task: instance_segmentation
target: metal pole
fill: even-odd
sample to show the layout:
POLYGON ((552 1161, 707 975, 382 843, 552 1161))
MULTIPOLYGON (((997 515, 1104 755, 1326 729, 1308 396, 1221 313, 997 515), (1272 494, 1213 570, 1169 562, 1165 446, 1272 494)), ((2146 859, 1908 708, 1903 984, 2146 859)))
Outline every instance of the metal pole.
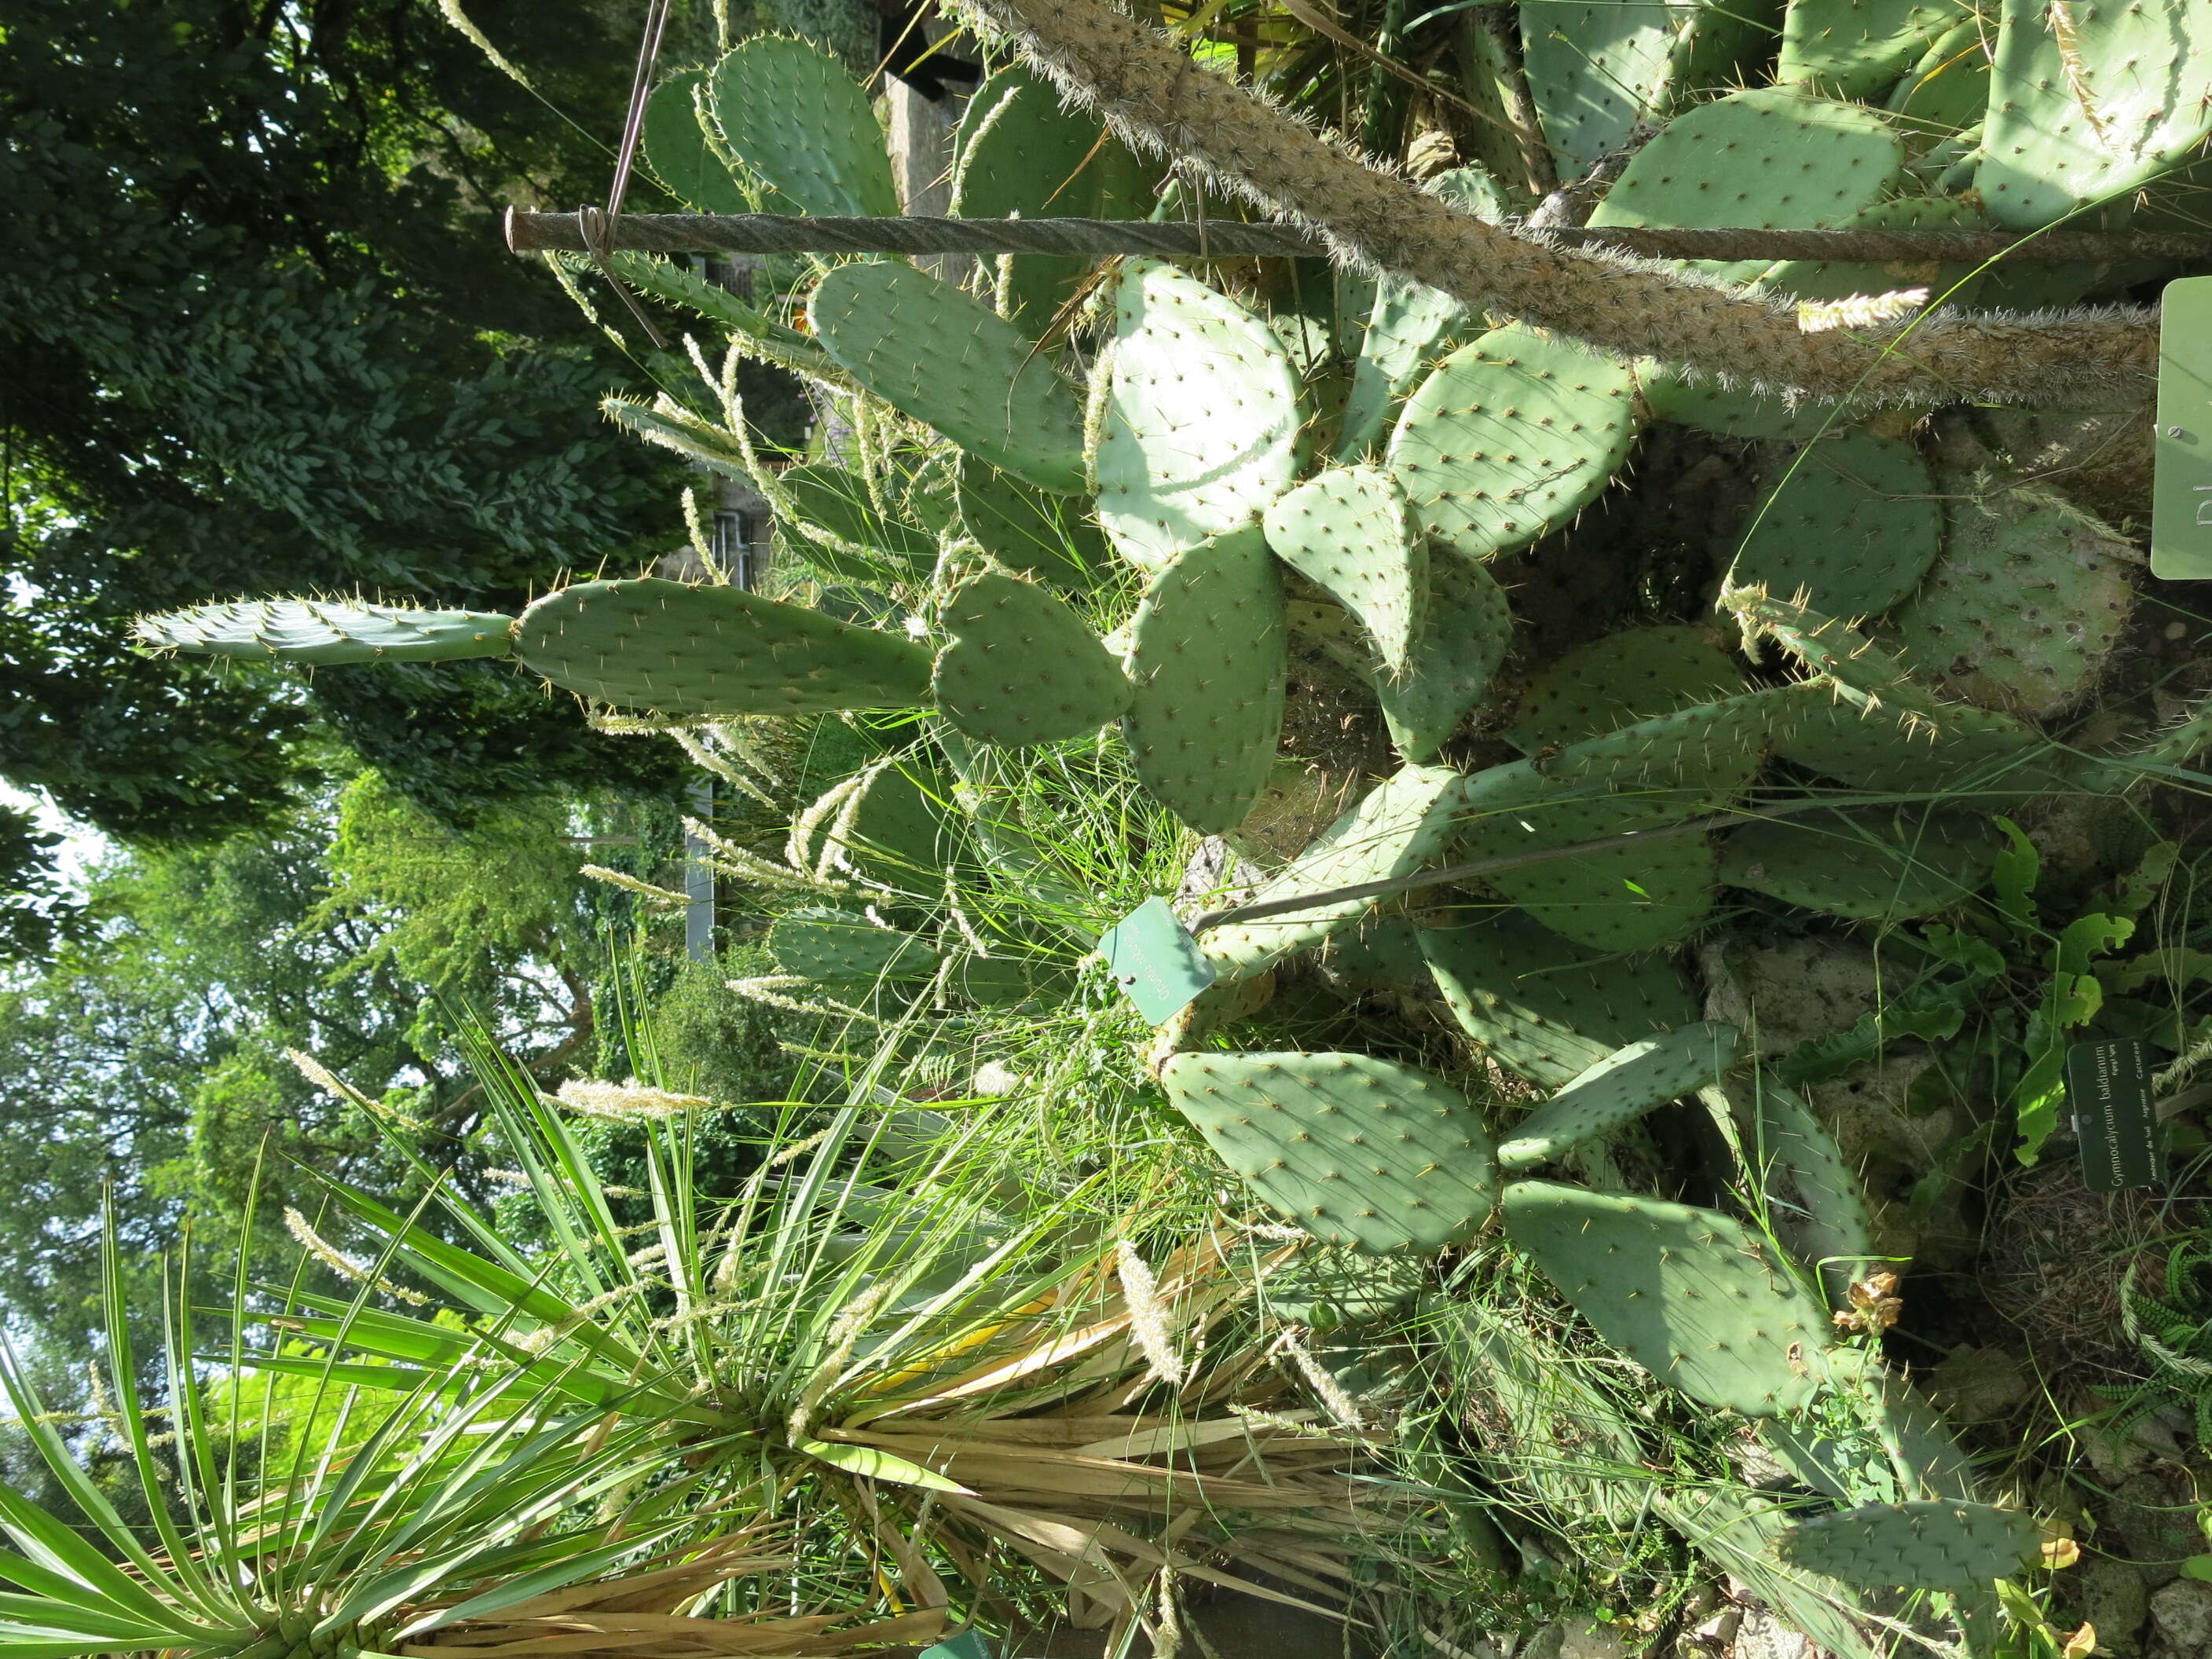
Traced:
MULTIPOLYGON (((1168 222, 1066 218, 963 220, 946 217, 848 218, 759 215, 626 214, 609 228, 600 245, 612 249, 653 252, 936 254, 1030 252, 1101 258, 1120 254, 1186 258, 1326 255, 1326 244, 1290 226, 1220 221, 1168 222)), ((2031 264, 2154 261, 2212 262, 2212 234, 2012 232, 1870 229, 1814 230, 1564 228, 1524 234, 1555 245, 1648 257, 1727 260, 1844 260, 1903 264, 1969 263, 1998 258, 2031 264)), ((577 215, 508 209, 505 223, 513 252, 592 252, 577 215)))

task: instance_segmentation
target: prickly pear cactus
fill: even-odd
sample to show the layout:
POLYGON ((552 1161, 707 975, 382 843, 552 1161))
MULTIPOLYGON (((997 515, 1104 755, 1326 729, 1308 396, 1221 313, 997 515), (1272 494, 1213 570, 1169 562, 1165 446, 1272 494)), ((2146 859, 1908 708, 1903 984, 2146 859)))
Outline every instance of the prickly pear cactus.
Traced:
POLYGON ((1779 1534, 1775 1551, 1781 1560, 1862 1587, 1965 1590, 1986 1587, 1991 1580, 2010 1577, 2036 1559, 2044 1533, 2032 1516, 1992 1505, 1941 1500, 1917 1500, 1894 1504, 1873 1504, 1804 1521, 1779 1534))
POLYGON ((1570 519, 1605 489, 1626 456, 1640 422, 1629 368, 1601 360, 1577 345, 1516 327, 1493 331, 1445 358, 1410 397, 1389 445, 1388 465, 1425 530, 1442 548, 1478 561, 1528 545, 1570 519))
POLYGON ((1076 399, 1049 356, 994 313, 951 284, 899 263, 860 262, 837 267, 818 283, 808 309, 815 334, 830 353, 870 392, 999 468, 1044 489, 1072 493, 1084 488, 1082 420, 1076 399))
POLYGON ((1106 533, 1124 557, 1151 568, 1206 539, 1252 526, 1296 477, 1300 413, 1291 361, 1265 322, 1231 300, 1173 266, 1133 260, 1115 290, 1115 319, 1104 421, 1097 458, 1097 514, 1106 533))
POLYGON ((1712 630, 1695 624, 1659 624, 1609 635, 1565 653, 1528 684, 1506 736, 1525 751, 1574 742, 1745 690, 1744 676, 1712 630))
POLYGON ((1066 590, 1081 592, 1095 586, 1110 566, 1110 552, 1081 501, 1037 489, 1014 478, 980 459, 963 453, 958 463, 955 485, 957 509, 961 528, 993 557, 1012 571, 1030 574, 1066 590))
POLYGON ((1851 98, 1881 94, 1926 54, 1936 40, 1963 20, 1976 21, 1973 7, 1964 0, 1791 0, 1785 18, 1776 79, 1785 85, 1802 85, 1826 96, 1851 98))
POLYGON ((501 614, 410 607, 338 600, 275 599, 217 603, 143 617, 132 626, 135 640, 149 647, 199 654, 331 665, 376 661, 432 661, 508 655, 514 619, 501 614))
POLYGON ((1281 579, 1258 528, 1219 536, 1180 554, 1154 573, 1131 628, 1127 673, 1133 689, 1122 728, 1139 778, 1153 797, 1202 834, 1232 830, 1255 805, 1273 768, 1283 710, 1285 645, 1281 579))
POLYGON ((1328 1244, 1377 1254, 1434 1251, 1472 1237, 1496 1205, 1497 1187, 1490 1141, 1479 1115, 1449 1085, 1410 1068, 1358 1054, 1184 1054, 1168 1060, 1161 1077, 1173 1103, 1201 1132, 1228 1166, 1269 1205, 1328 1244))
POLYGON ((654 89, 646 107, 641 136, 646 157, 654 175, 678 201, 698 212, 743 215, 752 210, 751 204, 724 162, 707 141, 697 98, 709 79, 704 71, 690 70, 671 76, 654 89))
POLYGON ((1514 910, 1500 910, 1467 926, 1421 929, 1419 948, 1459 1025, 1482 1052, 1530 1081, 1547 1086, 1566 1084, 1620 1048, 1657 1031, 1687 1025, 1694 1018, 1695 1000, 1678 966, 1656 953, 1639 957, 1583 951, 1514 910))
MULTIPOLYGON (((1255 895, 1258 901, 1271 902, 1401 877, 1429 862, 1449 837, 1461 776, 1446 768, 1408 766, 1376 787, 1343 815, 1255 895)), ((1332 898, 1283 915, 1218 927, 1202 937, 1202 952, 1224 978, 1255 975, 1297 951, 1322 942, 1372 910, 1372 898, 1332 898)))
POLYGON ((1981 158, 1973 179, 1995 221, 2006 227, 2031 228, 2050 224, 2087 204, 2100 202, 2148 181, 2191 153, 2212 130, 2212 23, 2199 9, 2136 5, 2129 0, 2083 0, 2057 10, 2039 0, 2003 0, 1981 158))
POLYGON ((1827 1316, 1766 1242, 1727 1215, 1662 1200, 1523 1181, 1506 1187, 1501 1203, 1507 1234, 1607 1340, 1692 1399, 1756 1416, 1774 1416, 1807 1405, 1823 1380, 1823 1354, 1831 1340, 1827 1316))
POLYGON ((1076 615, 1040 584, 988 572, 964 583, 947 599, 941 619, 954 639, 938 655, 932 687, 939 708, 961 732, 982 741, 1009 746, 1048 742, 1084 735, 1119 717, 1130 705, 1133 687, 1120 666, 1076 615))
POLYGON ((1941 551, 1944 518, 1928 469, 1909 444, 1852 427, 1819 440, 1791 459, 1786 475, 1759 507, 1741 544, 1728 580, 1735 586, 1759 586, 1778 596, 1809 593, 1811 605, 1831 615, 1851 619, 1882 611, 1915 590, 1941 551))
POLYGON ((644 579, 580 584, 547 595, 526 609, 514 628, 515 655, 524 667, 592 702, 671 714, 794 714, 872 708, 917 708, 927 702, 931 653, 902 637, 842 623, 815 611, 768 600, 738 589, 644 579))
POLYGON ((1372 468, 1355 466, 1326 471, 1278 500, 1266 511, 1265 526, 1268 545, 1285 563, 1336 598, 1364 625, 1389 676, 1404 678, 1414 647, 1425 631, 1430 589, 1427 543, 1415 527, 1404 495, 1389 475, 1372 468))
POLYGON ((1498 1147, 1498 1164, 1507 1172, 1522 1172, 1553 1160, 1577 1144, 1598 1138, 1659 1106, 1717 1082, 1731 1064, 1739 1033, 1731 1026, 1702 1022, 1627 1045, 1572 1078, 1546 1103, 1514 1127, 1513 1133, 1498 1147))
POLYGON ((711 112, 720 134, 740 165, 779 197, 781 210, 822 216, 896 216, 901 209, 882 135, 867 98, 844 68, 811 45, 785 36, 761 35, 744 42, 724 57, 711 76, 711 112))
MULTIPOLYGON (((1833 225, 1882 199, 1894 190, 1905 159, 1902 140, 1881 115, 1863 107, 1773 88, 1740 91, 1686 111, 1637 152, 1589 222, 1592 226, 1799 228, 1833 225)), ((1770 261, 1698 262, 1721 280, 1747 283, 1763 275, 1770 261)))
POLYGON ((2108 527, 2052 495, 2016 483, 1995 490, 1950 490, 1942 556, 1908 599, 1892 611, 1884 634, 1905 664, 1922 673, 1934 688, 1972 702, 2033 720, 2063 714, 2095 685, 2122 634, 2135 600, 2129 573, 2135 552, 2108 527))

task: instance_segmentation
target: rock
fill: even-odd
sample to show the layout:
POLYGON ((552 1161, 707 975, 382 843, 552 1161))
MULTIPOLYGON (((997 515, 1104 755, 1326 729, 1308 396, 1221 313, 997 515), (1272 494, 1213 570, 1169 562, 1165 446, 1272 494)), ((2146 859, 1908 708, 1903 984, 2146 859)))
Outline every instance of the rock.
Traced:
POLYGON ((2075 1437, 2094 1473, 2107 1486, 2113 1486, 2145 1468, 2153 1460, 2153 1449, 2140 1434, 2132 1431, 2116 1435, 2107 1426, 2086 1425, 2075 1430, 2075 1437))
POLYGON ((1749 1428, 1726 1444, 1725 1452, 1738 1480, 1746 1486, 1762 1491, 1778 1490, 1796 1486, 1799 1480, 1794 1470, 1759 1437, 1755 1428, 1749 1428))
POLYGON ((1743 1618, 1742 1609, 1729 1607, 1718 1609, 1690 1627, 1686 1633, 1688 1638, 1705 1653, 1725 1652, 1735 1640, 1743 1618))
POLYGON ((2157 1632, 2178 1654, 2202 1655, 2212 1650, 2212 1583, 2188 1578, 2175 1578, 2148 1598, 2149 1614, 2157 1632))
POLYGON ((2182 1561, 2203 1551, 2203 1540, 2196 1521, 2196 1495, 2185 1472, 2156 1467, 2139 1472, 2120 1484, 2110 1503, 2107 1519, 2125 1547, 2118 1553, 2134 1563, 2148 1583, 2156 1587, 2177 1577, 2182 1561))
POLYGON ((2149 1591, 2140 1573, 2125 1562, 2104 1558, 2088 1562, 2074 1580, 2082 1618, 2096 1630, 2100 1649, 2118 1656, 2132 1656, 2139 1651, 2139 1635, 2149 1606, 2149 1591))
POLYGON ((2034 1386, 2018 1358, 2002 1348, 1961 1345, 1935 1367, 1928 1380, 1928 1392, 1956 1423, 1970 1424, 1990 1423, 2008 1416, 2032 1396, 2034 1386))
POLYGON ((1608 1626, 1593 1624, 1582 1626, 1569 1625, 1564 1628, 1557 1659, 1627 1659, 1629 1647, 1617 1632, 1608 1626))
POLYGON ((1735 1635, 1732 1659, 1812 1659, 1815 1650, 1808 1638, 1784 1625, 1774 1613, 1761 1608, 1745 1608, 1735 1635))

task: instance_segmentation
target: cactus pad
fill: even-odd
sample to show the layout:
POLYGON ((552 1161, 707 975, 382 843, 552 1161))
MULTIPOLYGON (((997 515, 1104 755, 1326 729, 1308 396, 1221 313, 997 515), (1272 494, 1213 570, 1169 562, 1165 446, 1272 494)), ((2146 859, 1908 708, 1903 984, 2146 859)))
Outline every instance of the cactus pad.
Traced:
POLYGON ((2038 719, 2058 714, 2093 687, 2125 625, 2135 597, 2128 570, 2137 555, 2105 526, 2052 495, 2021 487, 1990 494, 1955 495, 1947 507, 1948 527, 1942 555, 1915 593, 1892 612, 1887 635, 1904 660, 1953 695, 1985 707, 2038 719))
POLYGON ((1269 547, 1291 567, 1334 596, 1362 623, 1391 678, 1405 675, 1413 647, 1424 631, 1430 589, 1427 545, 1413 522, 1403 495, 1388 474, 1369 467, 1353 465, 1326 471, 1280 498, 1266 511, 1265 526, 1269 547))
POLYGON ((1563 180, 1582 173, 1626 141, 1640 123, 1664 118, 1686 94, 1734 80, 1740 60, 1773 38, 1772 3, 1738 4, 1730 0, 1669 0, 1668 3, 1611 4, 1580 0, 1523 0, 1519 10, 1526 75, 1546 142, 1557 159, 1563 180))
POLYGON ((1906 817, 1869 808, 1863 811, 1824 813, 1754 824, 1731 832, 1723 842, 1720 873, 1723 883, 1769 895, 1814 911, 1867 921, 1892 921, 1929 914, 1956 903, 1987 879, 1994 848, 1983 820, 1959 816, 1906 817))
POLYGON ((951 859, 954 820, 942 804, 950 794, 947 782, 916 756, 884 757, 866 766, 841 799, 822 838, 816 868, 828 878, 848 877, 878 890, 934 896, 941 890, 951 859))
POLYGON ((645 153, 653 172, 670 194, 688 208, 704 213, 738 215, 751 212, 751 205, 723 161, 708 145, 702 125, 694 91, 708 79, 703 71, 693 70, 671 76, 653 92, 645 112, 641 137, 645 153))
POLYGON ((1755 1416, 1775 1416, 1808 1404, 1822 1382, 1824 1351, 1830 1343, 1828 1319, 1765 1240, 1728 1215, 1658 1200, 1525 1181, 1507 1186, 1501 1202, 1507 1234, 1603 1337, 1666 1382, 1702 1402, 1755 1416))
POLYGON ((1036 576, 1066 589, 1082 590, 1091 587, 1111 561, 1102 534, 1073 500, 1033 489, 973 456, 963 454, 956 477, 956 497, 961 526, 988 553, 1011 569, 1036 576))
POLYGON ((1807 400, 1792 405, 1784 398, 1720 386, 1708 379, 1691 380, 1677 367, 1644 358, 1636 367, 1638 389, 1653 419, 1731 436, 1792 441, 1810 441, 1838 422, 1834 406, 1807 400))
POLYGON ((620 707, 678 714, 791 714, 922 706, 927 702, 931 653, 902 637, 854 626, 806 609, 769 600, 737 588, 644 579, 578 584, 532 604, 514 626, 515 653, 524 666, 581 696, 620 707))
POLYGON ((910 580, 927 580, 934 569, 939 552, 937 538, 918 526, 883 514, 871 498, 864 477, 850 470, 824 463, 807 463, 787 468, 775 481, 797 517, 823 539, 807 535, 806 557, 840 580, 866 580, 885 574, 910 580))
POLYGON ((1418 1071, 1369 1056, 1349 1054, 1227 1054, 1190 1052, 1173 1056, 1161 1073, 1171 1100, 1223 1159, 1265 1202, 1326 1243, 1376 1254, 1429 1254, 1473 1237, 1496 1206, 1497 1185, 1490 1142, 1479 1115, 1454 1089, 1418 1071))
POLYGON ((2108 198, 2147 182, 2193 150, 2212 129, 2212 21, 2200 6, 2138 3, 2136 0, 2075 0, 2059 14, 2039 0, 2009 0, 2003 5, 1976 186, 1999 225, 2024 229, 2051 224, 2084 204, 2108 198))
POLYGON ((1692 624, 1662 624, 1626 630, 1569 651, 1538 676, 1526 690, 1515 720, 1504 734, 1525 750, 1533 751, 1548 744, 1567 744, 1743 689, 1743 677, 1713 629, 1692 624))
POLYGON ((1715 1084, 1733 1060, 1740 1031, 1731 1025, 1700 1022, 1629 1044, 1573 1077, 1548 1100, 1517 1124, 1497 1151, 1498 1167, 1511 1173, 1554 1160, 1571 1146, 1599 1137, 1694 1090, 1715 1084))
POLYGON ((1085 486, 1081 416, 1074 394, 1046 354, 1006 321, 962 290, 906 264, 860 261, 836 267, 820 280, 808 312, 818 341, 866 389, 981 458, 1042 489, 1072 494, 1085 486))
MULTIPOLYGON (((1056 93, 1017 65, 994 72, 969 100, 956 140, 951 213, 971 219, 1020 216, 1121 217, 1139 216, 1156 173, 1139 161, 1117 138, 1103 135, 1099 122, 1064 107, 1056 93)), ((1006 316, 1032 329, 1045 327, 1090 265, 1079 258, 1028 255, 1001 257, 1001 307, 1006 316)))
POLYGON ((1835 617, 1853 617, 1882 611, 1912 591, 1935 562, 1942 545, 1942 513, 1926 466, 1909 444, 1850 428, 1821 439, 1796 456, 1788 472, 1754 512, 1729 575, 1735 586, 1762 585, 1771 593, 1787 597, 1806 590, 1814 608, 1835 617))
POLYGON ((1131 627, 1127 673, 1134 690, 1122 726, 1139 780, 1148 793, 1192 828, 1210 835, 1235 828, 1258 799, 1274 764, 1283 715, 1287 647, 1281 580, 1261 532, 1255 526, 1194 546, 1154 573, 1131 627))
MULTIPOLYGON (((1904 167, 1903 143, 1881 116, 1863 107, 1768 88, 1735 93, 1684 112, 1636 153, 1588 222, 1594 227, 1807 228, 1833 225, 1889 195, 1904 167)), ((1747 283, 1764 274, 1771 261, 1694 262, 1723 280, 1747 283)))
MULTIPOLYGON (((1346 394, 1337 453, 1344 460, 1358 459, 1384 432, 1397 402, 1450 346, 1472 314, 1463 302, 1413 279, 1387 274, 1378 282, 1346 394)), ((1429 181, 1427 188, 1461 209, 1492 224, 1503 221, 1514 209, 1494 179, 1480 167, 1454 168, 1429 181)))
POLYGON ((1389 445, 1389 466, 1425 531, 1452 550, 1474 560, 1524 547, 1564 523, 1602 493, 1628 453, 1640 419, 1630 368, 1596 357, 1577 344, 1517 326, 1493 331, 1446 357, 1410 397, 1389 445))
POLYGON ((1044 743, 1085 735, 1119 716, 1130 704, 1131 687, 1121 667, 1068 607, 1039 584, 988 572, 965 583, 945 601, 940 621, 954 639, 939 655, 932 685, 939 709, 955 726, 974 738, 1005 745, 1044 743))
POLYGON ((1755 1080, 1751 1114, 1756 1131, 1752 1142, 1763 1163, 1759 1182, 1761 1189, 1779 1199, 1770 1211, 1774 1225, 1801 1261, 1816 1265, 1835 1306, 1844 1305, 1844 1291, 1874 1252, 1873 1224, 1860 1181, 1847 1162, 1835 1136, 1802 1096, 1763 1073, 1755 1080))
POLYGON ((508 655, 514 618, 500 614, 423 609, 341 600, 270 599, 210 604, 142 617, 133 624, 133 637, 143 647, 199 654, 331 665, 384 660, 428 661, 508 655))
POLYGON ((713 116, 732 152, 746 170, 774 190, 791 211, 817 216, 897 216, 901 209, 883 137, 867 96, 844 68, 815 47, 794 38, 763 35, 744 41, 724 57, 711 75, 713 116))
MULTIPOLYGON (((1434 860, 1446 844, 1453 826, 1461 777, 1448 769, 1407 765, 1344 813, 1255 896, 1267 902, 1407 875, 1434 860)), ((1322 942, 1373 909, 1372 899, 1345 899, 1287 915, 1216 927, 1201 939, 1202 951, 1223 977, 1243 977, 1261 972, 1289 956, 1322 942)))
POLYGON ((775 921, 765 939, 766 948, 780 970, 832 989, 862 989, 880 981, 926 980, 936 969, 935 955, 921 936, 874 926, 863 916, 828 908, 811 907, 791 912, 775 921))
POLYGON ((1903 1588, 1959 1591, 1985 1588, 1993 1580, 2011 1577, 2037 1559, 2043 1530, 2031 1515, 1985 1504, 1945 1500, 1916 1500, 1895 1504, 1871 1504, 1802 1522, 1781 1533, 1776 1540, 1776 1553, 1784 1563, 1866 1589, 1903 1588))
POLYGON ((2012 716, 1969 705, 1945 705, 1927 714, 1902 715, 1895 706, 1864 710, 1831 697, 1824 686, 1810 682, 1797 690, 1803 706, 1778 729, 1775 749, 1783 757, 1857 789, 1885 793, 1942 793, 1965 789, 1977 794, 2040 793, 2053 784, 2045 740, 2039 732, 2012 716))
POLYGON ((1409 672, 1396 679, 1379 676, 1375 683, 1378 701, 1394 744, 1405 761, 1421 763, 1432 758, 1468 711, 1479 702, 1510 647, 1513 621, 1504 591, 1485 568, 1454 560, 1431 563, 1428 627, 1413 650, 1409 672))
MULTIPOLYGON (((1748 694, 1635 723, 1524 762, 1488 769, 1466 781, 1462 808, 1472 820, 1462 838, 1461 856, 1476 860, 1548 850, 1602 836, 1656 829, 1718 809, 1747 785, 1765 753, 1765 713, 1774 702, 1771 694, 1748 694)), ((1682 938, 1710 913, 1716 887, 1715 855, 1704 836, 1681 835, 1534 862, 1486 874, 1482 880, 1502 896, 1532 911, 1547 927, 1582 944, 1605 950, 1641 950, 1682 938)))
POLYGON ((1776 80, 1783 85, 1802 85, 1826 95, 1847 99, 1882 94, 1923 58, 1937 38, 1974 10, 1965 0, 1791 0, 1785 17, 1776 80))
POLYGON ((1686 1025, 1695 1018, 1696 1003, 1679 969, 1663 957, 1601 955, 1573 945, 1510 909, 1468 926, 1420 930, 1420 950, 1455 1017, 1470 1038, 1492 1057, 1522 1076, 1547 1088, 1565 1084, 1619 1048, 1657 1031, 1686 1025))
POLYGON ((1125 557, 1148 568, 1209 538, 1252 526, 1295 478, 1300 416, 1296 375, 1289 357, 1264 321, 1174 266, 1132 261, 1116 289, 1116 334, 1111 350, 1109 403, 1097 457, 1097 514, 1109 538, 1125 557))

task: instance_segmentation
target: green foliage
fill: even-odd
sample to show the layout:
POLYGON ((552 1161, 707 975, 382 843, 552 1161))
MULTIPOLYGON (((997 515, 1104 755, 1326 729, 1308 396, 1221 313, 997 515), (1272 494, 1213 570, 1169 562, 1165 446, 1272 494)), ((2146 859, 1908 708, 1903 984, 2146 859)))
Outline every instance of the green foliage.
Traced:
POLYGON ((618 128, 623 94, 601 71, 631 48, 623 24, 586 8, 475 4, 475 21, 528 63, 535 94, 508 81, 462 35, 400 0, 319 15, 274 33, 214 0, 95 13, 39 0, 14 14, 0 58, 0 182, 15 222, 0 264, 11 525, 0 559, 15 591, 39 598, 0 618, 0 772, 114 836, 173 844, 271 823, 318 762, 301 736, 319 718, 394 773, 410 757, 414 793, 460 816, 479 802, 623 778, 632 758, 516 686, 492 696, 466 672, 422 670, 404 702, 331 675, 298 683, 138 656, 123 624, 135 614, 282 587, 501 609, 556 575, 566 557, 629 559, 649 546, 664 489, 648 459, 604 443, 588 404, 620 369, 564 312, 559 290, 502 252, 471 210, 520 186, 578 201, 605 189, 597 134, 618 128))

